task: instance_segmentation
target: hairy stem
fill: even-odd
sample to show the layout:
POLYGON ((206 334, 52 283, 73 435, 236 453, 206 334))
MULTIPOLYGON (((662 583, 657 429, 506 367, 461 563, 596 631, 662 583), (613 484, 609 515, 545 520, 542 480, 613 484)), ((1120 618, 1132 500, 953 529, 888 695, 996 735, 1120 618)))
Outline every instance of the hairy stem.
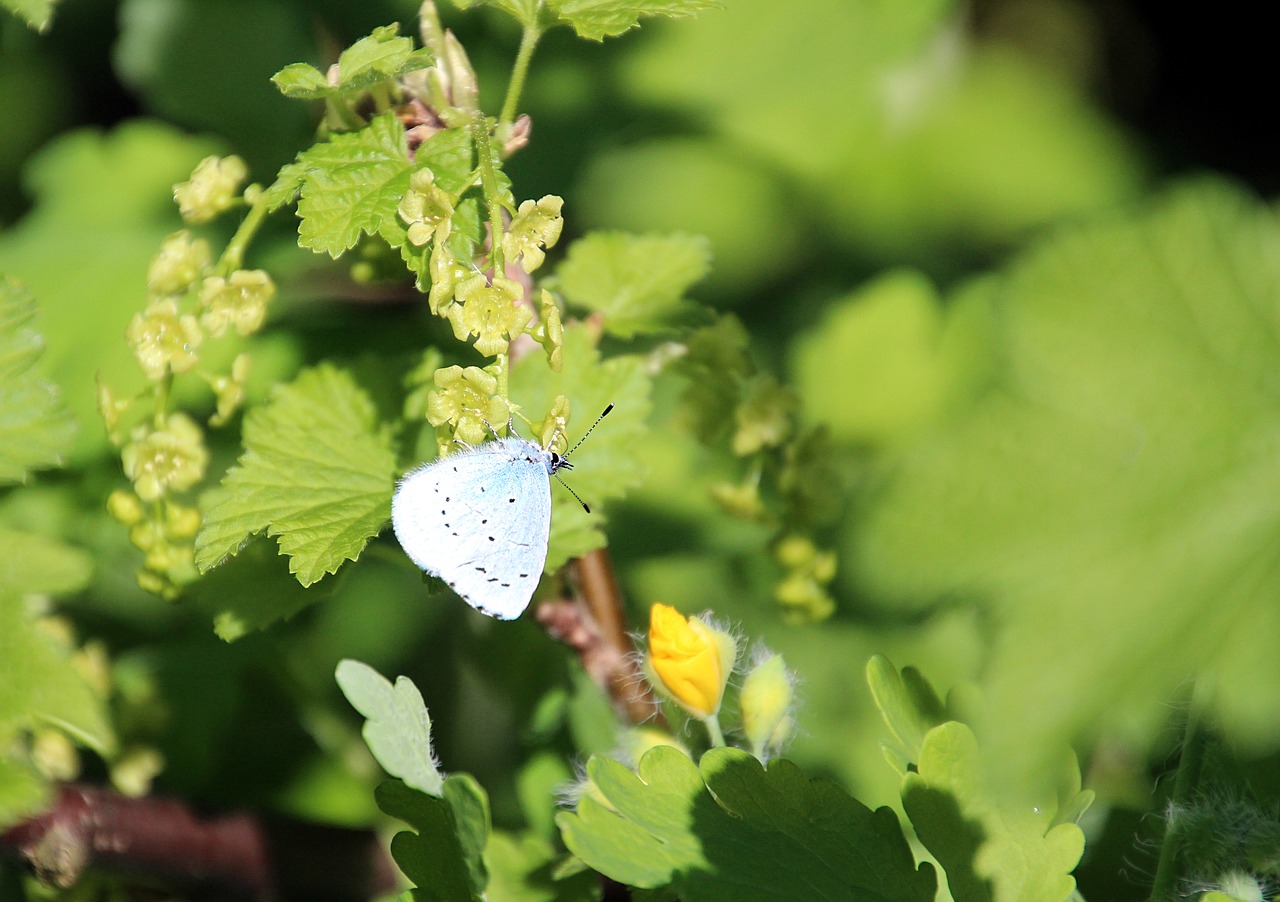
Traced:
POLYGON ((499 119, 500 126, 509 125, 515 117, 533 54, 542 34, 542 29, 535 25, 527 25, 524 29, 519 49, 513 66, 511 78, 499 119))

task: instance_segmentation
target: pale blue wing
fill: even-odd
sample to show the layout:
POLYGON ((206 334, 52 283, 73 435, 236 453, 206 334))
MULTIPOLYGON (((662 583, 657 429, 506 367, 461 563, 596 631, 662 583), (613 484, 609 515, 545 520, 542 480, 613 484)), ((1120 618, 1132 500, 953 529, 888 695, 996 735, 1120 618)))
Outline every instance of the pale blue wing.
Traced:
POLYGON ((545 562, 550 521, 549 454, 536 445, 518 438, 507 438, 454 454, 410 472, 401 482, 393 498, 392 517, 395 533, 408 556, 422 569, 446 582, 458 595, 478 610, 501 619, 514 619, 526 608, 541 577, 545 562))

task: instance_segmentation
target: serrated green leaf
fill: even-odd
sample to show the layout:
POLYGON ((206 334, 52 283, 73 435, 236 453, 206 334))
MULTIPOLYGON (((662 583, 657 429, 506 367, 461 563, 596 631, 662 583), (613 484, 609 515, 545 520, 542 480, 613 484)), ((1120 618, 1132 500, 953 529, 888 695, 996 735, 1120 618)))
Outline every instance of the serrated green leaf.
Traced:
POLYGON ((408 178, 414 167, 410 161, 403 127, 394 114, 388 113, 374 119, 360 131, 335 135, 331 140, 303 152, 293 166, 303 171, 297 212, 300 219, 299 242, 303 246, 334 257, 354 246, 361 234, 377 234, 385 222, 395 220, 397 207, 408 186, 408 178))
POLYGON ((274 75, 271 80, 285 97, 297 99, 321 99, 335 92, 323 73, 311 65, 299 62, 287 65, 274 75))
POLYGON ((556 271, 555 284, 561 290, 570 306, 604 314, 603 327, 611 333, 624 337, 669 330, 696 317, 698 309, 684 298, 685 292, 708 272, 711 251, 704 237, 686 235, 634 235, 617 232, 591 234, 572 243, 565 260, 556 271))
POLYGON ((14 280, 0 274, 0 485, 24 481, 32 468, 57 464, 71 443, 75 425, 61 402, 56 386, 40 377, 34 368, 44 348, 42 337, 29 326, 36 313, 36 304, 30 293, 14 280))
POLYGON ((59 0, 2 0, 1 5, 15 15, 25 20, 30 27, 41 32, 47 29, 52 20, 54 8, 59 0))
POLYGON ((290 556, 290 570, 304 587, 335 571, 344 560, 354 560, 370 538, 378 534, 389 518, 396 464, 388 435, 376 426, 374 405, 348 374, 327 364, 301 373, 292 384, 278 388, 269 404, 249 412, 244 423, 245 452, 216 489, 203 498, 204 523, 196 539, 196 565, 206 572, 235 551, 250 535, 263 531, 278 539, 281 552, 290 556))
POLYGON ((412 39, 398 36, 398 23, 376 29, 372 34, 359 40, 344 51, 338 59, 339 89, 345 92, 363 91, 388 80, 431 66, 434 60, 431 51, 425 48, 415 50, 412 39))
POLYGON ((260 631, 280 621, 290 619, 303 609, 331 597, 328 586, 304 588, 290 572, 288 564, 268 542, 251 542, 237 553, 234 558, 225 562, 189 588, 189 598, 192 605, 207 612, 213 622, 215 634, 225 642, 234 642, 253 632, 260 631))
POLYGON ((569 444, 573 445, 610 402, 615 408, 573 456, 569 483, 593 510, 589 515, 567 491, 553 486, 551 531, 546 568, 551 573, 570 559, 606 545, 600 509, 608 500, 619 498, 645 478, 642 469, 636 466, 633 449, 647 432, 646 421, 650 411, 651 378, 641 357, 619 356, 602 360, 590 330, 578 324, 564 329, 564 365, 561 373, 553 373, 539 355, 527 355, 513 369, 510 382, 511 397, 534 422, 551 409, 557 395, 564 394, 572 404, 569 444))
POLYGON ((540 0, 453 0, 455 6, 462 10, 466 10, 478 5, 482 5, 501 10, 512 16, 522 25, 528 27, 534 26, 538 20, 540 0))
POLYGON ((338 664, 335 677, 346 698, 366 719, 362 734, 371 752, 385 770, 412 788, 433 796, 442 796, 444 778, 434 758, 430 717, 420 693, 411 680, 403 676, 398 677, 394 686, 374 669, 358 661, 345 659, 338 664))
POLYGON ((395 780, 386 781, 376 789, 378 806, 387 814, 405 821, 418 832, 401 832, 393 838, 391 849, 398 866, 417 887, 415 898, 452 902, 456 900, 482 898, 488 880, 483 855, 490 829, 488 799, 484 791, 469 775, 457 774, 445 779, 443 797, 430 796, 395 780))
POLYGON ((1280 438, 1280 405, 1270 374, 1280 371, 1280 231, 1274 211, 1223 183, 1201 182, 1181 187, 1143 213, 1065 230, 1022 258, 992 290, 1000 386, 911 448, 851 543, 863 580, 886 596, 907 599, 970 594, 989 600, 1000 628, 982 672, 989 716, 981 733, 1011 780, 1031 776, 1060 744, 1122 724, 1127 736, 1155 736, 1167 713, 1168 695, 1198 670, 1213 674, 1218 718, 1235 740, 1273 745, 1280 736, 1280 663, 1269 640, 1280 631, 1280 566, 1272 552, 1280 524, 1272 499, 1280 493, 1274 450, 1280 438))
POLYGON ((581 37, 597 41, 620 34, 638 25, 641 17, 659 16, 673 18, 680 18, 723 5, 719 0, 548 0, 548 5, 559 17, 562 22, 571 26, 581 37))
POLYGON ((715 749, 703 756, 701 768, 673 747, 658 747, 645 754, 636 774, 612 759, 592 757, 587 775, 611 808, 584 795, 575 813, 563 812, 558 819, 566 846, 590 866, 619 881, 647 889, 670 884, 680 898, 694 902, 705 900, 932 900, 937 886, 930 864, 917 867, 894 814, 888 808, 872 812, 831 782, 806 778, 794 764, 779 758, 766 768, 748 754, 735 749, 715 749))
POLYGON ((1031 806, 1002 803, 998 790, 987 785, 976 739, 968 726, 952 720, 929 731, 924 738, 916 772, 908 773, 903 780, 903 804, 917 835, 946 871, 949 889, 956 902, 982 902, 1030 899, 1067 899, 1075 889, 1075 880, 1070 875, 1084 851, 1084 834, 1076 824, 1057 822, 1057 809, 1051 804, 1031 806))

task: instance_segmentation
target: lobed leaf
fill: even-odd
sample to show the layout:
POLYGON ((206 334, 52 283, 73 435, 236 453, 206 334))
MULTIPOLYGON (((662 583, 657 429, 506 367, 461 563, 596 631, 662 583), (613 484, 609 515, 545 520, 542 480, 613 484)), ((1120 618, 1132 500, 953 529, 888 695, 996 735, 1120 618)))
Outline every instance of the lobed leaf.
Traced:
POLYGON ((604 329, 622 337, 669 330, 698 314, 698 309, 684 299, 684 293, 707 273, 710 265, 710 251, 706 238, 688 235, 635 235, 617 232, 591 234, 573 243, 565 260, 556 271, 556 284, 571 306, 602 313, 604 329))
POLYGON ((396 463, 388 434, 376 428, 374 405, 347 373, 326 364, 302 373, 292 384, 278 388, 269 404, 248 413, 244 426, 245 451, 217 488, 203 499, 204 523, 196 539, 196 565, 205 572, 233 553, 252 534, 264 531, 278 539, 280 551, 290 557, 290 570, 304 587, 335 571, 345 559, 355 560, 369 538, 378 534, 389 518, 396 463))
POLYGON ((488 879, 483 853, 491 829, 487 794, 469 775, 457 774, 444 780, 442 796, 428 795, 395 780, 386 781, 376 789, 378 806, 387 814, 405 821, 418 832, 400 832, 393 838, 391 848, 394 859, 403 872, 416 885, 415 898, 446 901, 483 898, 488 879))
POLYGON ((609 758, 592 757, 587 774, 604 802, 585 794, 574 813, 564 812, 558 818, 565 844, 583 861, 613 879, 643 888, 670 886, 681 898, 693 902, 708 900, 933 900, 937 884, 930 864, 916 865, 893 811, 871 811, 831 782, 806 778, 794 764, 779 758, 766 768, 749 755, 736 749, 716 748, 704 755, 700 767, 674 747, 657 747, 642 757, 637 774, 609 758))
POLYGON ((434 758, 429 714, 418 689, 407 677, 399 676, 394 686, 374 669, 358 661, 345 659, 338 664, 335 677, 347 700, 367 719, 362 731, 366 744, 384 770, 410 787, 433 796, 442 797, 444 778, 434 758))
POLYGON ((408 188, 408 179, 415 166, 409 159, 404 129, 394 114, 388 113, 374 119, 362 130, 334 135, 330 140, 301 153, 290 167, 284 186, 271 195, 273 204, 287 202, 287 193, 296 180, 298 193, 299 241, 302 246, 335 257, 354 246, 361 234, 378 234, 388 222, 395 223, 397 205, 408 188))
POLYGON ((25 481, 31 469, 58 464, 71 443, 75 425, 62 403, 56 386, 38 375, 35 368, 44 348, 43 338, 29 326, 36 313, 34 298, 18 283, 0 273, 0 484, 25 481))

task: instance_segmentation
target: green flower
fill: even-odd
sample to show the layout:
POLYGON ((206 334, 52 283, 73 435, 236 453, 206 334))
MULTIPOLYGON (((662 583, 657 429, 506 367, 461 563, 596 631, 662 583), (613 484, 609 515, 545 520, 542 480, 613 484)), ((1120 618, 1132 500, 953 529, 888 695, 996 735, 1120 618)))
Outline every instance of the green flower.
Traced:
POLYGON ((164 428, 154 429, 147 425, 141 425, 134 430, 131 443, 122 450, 123 467, 126 475, 133 483, 138 497, 144 501, 154 501, 172 491, 183 491, 192 487, 203 478, 208 461, 208 454, 200 427, 182 413, 169 414, 164 428))
POLYGON ((240 336, 248 335, 260 328, 265 318, 267 304, 275 295, 275 286, 269 275, 263 270, 235 270, 228 279, 218 276, 205 278, 200 291, 200 302, 205 309, 201 316, 201 323, 212 336, 220 336, 232 324, 240 336))
POLYGON ((454 213, 454 202, 452 197, 434 183, 434 172, 424 168, 411 173, 409 188, 399 203, 397 210, 399 216, 407 225, 407 238, 411 244, 421 247, 434 239, 439 244, 447 240, 451 227, 451 219, 454 213))
POLYGON ((202 239, 192 239, 190 233, 184 230, 167 237, 162 243, 159 253, 152 260, 148 268, 147 287, 151 295, 164 296, 184 293, 210 264, 212 257, 209 243, 202 239))
POLYGON ((562 453, 565 451, 567 443, 567 428, 570 415, 570 403, 565 395, 557 395, 550 410, 544 418, 540 427, 535 430, 540 445, 544 448, 562 453))
POLYGON ((179 315, 175 300, 153 301, 143 312, 135 314, 125 334, 140 366, 149 379, 157 381, 164 377, 167 371, 184 372, 192 368, 198 360, 196 351, 203 338, 199 325, 193 315, 179 315))
POLYGON ((240 354, 234 359, 230 376, 220 376, 210 380, 210 384, 215 393, 217 411, 208 421, 214 427, 224 425, 240 406, 243 402, 245 395, 245 382, 249 367, 249 358, 247 354, 240 354))
POLYGON ((533 339, 542 345, 548 359, 548 364, 553 372, 561 372, 563 365, 563 339, 564 331, 560 311, 551 294, 545 289, 541 292, 540 320, 532 332, 533 339))
POLYGON ((448 309, 447 316, 459 341, 465 341, 472 335, 476 335, 475 349, 484 356, 495 356, 505 352, 510 340, 522 332, 532 318, 532 311, 519 304, 522 293, 521 286, 513 280, 496 277, 491 285, 482 274, 468 279, 457 287, 455 295, 459 303, 448 309))
POLYGON ((191 223, 207 222, 236 203, 240 185, 247 176, 248 171, 243 159, 234 155, 223 158, 212 156, 206 158, 199 163, 188 181, 174 185, 174 196, 184 220, 191 223))
POLYGON ((504 399, 494 394, 497 390, 497 381, 494 376, 477 367, 453 366, 436 370, 434 377, 436 389, 429 393, 427 419, 435 427, 452 426, 457 440, 472 445, 479 445, 492 434, 491 428, 496 429, 505 425, 511 414, 510 407, 504 399))
POLYGON ((522 268, 530 274, 546 260, 543 248, 550 248, 556 244, 563 228, 561 213, 563 198, 549 194, 538 201, 526 200, 521 203, 502 241, 505 258, 513 262, 519 257, 522 268))
POLYGON ((431 286, 428 297, 429 306, 433 314, 444 316, 454 299, 457 286, 467 279, 470 274, 470 270, 458 262, 443 242, 437 242, 432 249, 429 261, 429 267, 431 286))

